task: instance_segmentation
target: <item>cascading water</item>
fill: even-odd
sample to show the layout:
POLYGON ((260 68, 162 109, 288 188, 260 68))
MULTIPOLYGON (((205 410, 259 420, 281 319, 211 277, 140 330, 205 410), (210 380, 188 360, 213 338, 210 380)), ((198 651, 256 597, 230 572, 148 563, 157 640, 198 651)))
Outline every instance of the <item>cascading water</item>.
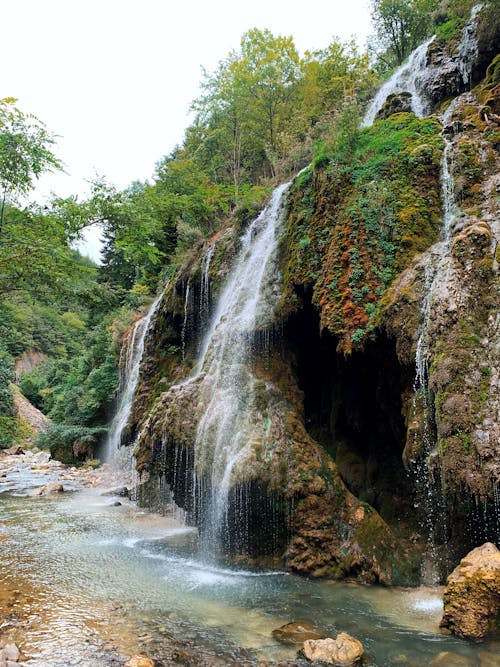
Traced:
MULTIPOLYGON (((450 259, 453 233, 458 226, 463 224, 464 215, 457 205, 454 186, 452 154, 453 146, 452 137, 457 129, 452 122, 452 117, 457 101, 453 100, 442 117, 444 149, 442 156, 440 173, 443 215, 440 241, 423 258, 423 295, 415 361, 414 402, 413 409, 415 413, 421 411, 422 431, 415 436, 421 440, 415 450, 422 452, 419 460, 414 462, 414 470, 420 491, 418 502, 423 511, 427 546, 422 575, 426 584, 436 584, 439 579, 439 560, 437 544, 446 542, 446 513, 439 480, 435 476, 436 467, 433 463, 439 454, 435 434, 433 397, 428 385, 432 320, 442 303, 447 303, 449 308, 454 309, 453 297, 448 287, 453 269, 450 259)), ((370 126, 389 95, 402 92, 410 92, 412 96, 412 111, 421 118, 430 110, 424 93, 426 54, 433 37, 415 50, 407 61, 381 88, 367 111, 363 125, 370 126)), ((472 67, 477 55, 474 21, 482 5, 478 5, 473 8, 469 22, 463 32, 458 49, 459 69, 464 85, 470 87, 472 67)))
POLYGON ((363 123, 364 128, 370 126, 373 122, 377 114, 387 99, 390 95, 405 92, 411 93, 411 110, 419 117, 424 116, 429 110, 429 104, 421 87, 419 80, 426 66, 426 58, 428 48, 434 38, 434 36, 412 52, 409 57, 407 62, 400 67, 381 87, 374 98, 367 111, 363 123))
POLYGON ((439 455, 433 426, 434 418, 433 399, 428 384, 430 353, 430 339, 431 321, 440 303, 452 298, 447 289, 452 269, 450 260, 453 232, 458 222, 462 220, 463 215, 456 203, 454 182, 452 153, 453 145, 451 138, 454 128, 452 121, 453 112, 457 105, 457 98, 448 107, 442 118, 444 148, 441 159, 440 177, 442 198, 443 218, 441 232, 441 240, 426 257, 424 265, 423 297, 416 352, 416 372, 414 386, 415 397, 421 400, 423 428, 422 457, 416 465, 416 473, 422 493, 421 500, 424 504, 427 539, 427 547, 422 574, 424 582, 428 584, 436 584, 439 580, 439 562, 437 542, 446 543, 446 510, 443 497, 434 478, 432 460, 439 455), (441 535, 437 535, 439 523, 441 535))
POLYGON ((122 347, 119 366, 120 370, 120 379, 118 391, 118 406, 110 425, 107 438, 103 448, 102 457, 105 462, 115 462, 118 456, 123 434, 129 420, 133 399, 139 376, 140 365, 144 351, 145 340, 152 321, 163 296, 163 292, 153 303, 147 314, 135 323, 126 345, 122 347))
MULTIPOLYGON (((255 378, 249 366, 252 350, 252 340, 256 331, 268 328, 272 323, 273 312, 279 298, 276 261, 279 228, 284 196, 290 184, 283 184, 275 190, 267 207, 251 224, 241 240, 241 249, 221 295, 209 329, 203 341, 195 374, 188 382, 201 382, 201 393, 208 397, 205 409, 198 423, 194 450, 193 485, 195 515, 202 516, 205 551, 213 554, 219 549, 221 536, 227 517, 229 492, 243 470, 251 449, 250 443, 252 431, 251 410, 254 399, 255 378)), ((208 276, 203 279, 207 285, 208 276)))
POLYGON ((199 304, 199 312, 202 323, 206 322, 208 319, 210 311, 210 285, 209 272, 212 259, 216 248, 216 244, 212 243, 203 257, 201 268, 201 280, 199 304))
POLYGON ((184 306, 184 316, 181 334, 182 358, 184 362, 185 357, 186 339, 188 331, 189 319, 191 290, 190 289, 190 280, 188 279, 185 291, 184 306))
POLYGON ((478 54, 478 43, 476 33, 475 19, 483 7, 481 3, 472 8, 469 21, 462 31, 462 36, 457 51, 459 58, 459 68, 463 83, 468 91, 472 84, 472 70, 478 54))

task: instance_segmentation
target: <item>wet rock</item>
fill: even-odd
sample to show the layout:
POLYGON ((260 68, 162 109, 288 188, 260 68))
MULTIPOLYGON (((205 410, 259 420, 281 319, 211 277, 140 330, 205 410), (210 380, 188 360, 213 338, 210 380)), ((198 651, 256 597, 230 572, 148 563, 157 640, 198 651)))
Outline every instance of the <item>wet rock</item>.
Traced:
POLYGON ((412 112, 412 95, 408 92, 403 92, 389 95, 376 117, 379 120, 385 119, 396 113, 405 112, 412 112))
POLYGON ((125 487, 121 487, 113 489, 112 489, 102 494, 102 495, 107 496, 116 496, 126 498, 130 498, 130 492, 128 488, 124 486, 125 487))
POLYGON ((480 547, 474 549, 462 559, 459 566, 449 575, 443 597, 444 607, 444 614, 440 624, 441 628, 463 638, 475 641, 481 641, 495 625, 500 615, 500 552, 494 544, 486 543, 480 547))
POLYGON ((19 445, 15 445, 11 447, 3 450, 3 454, 8 455, 13 455, 15 456, 22 455, 25 453, 21 446, 17 446, 19 445))
POLYGON ((2 661, 7 662, 11 662, 15 663, 19 660, 20 656, 20 651, 14 643, 6 643, 0 650, 0 664, 2 661))
POLYGON ((143 656, 137 655, 138 656, 133 656, 130 660, 125 663, 124 667, 154 667, 155 663, 152 659, 143 656))
POLYGON ((449 667, 453 664, 453 667, 474 667, 476 664, 476 662, 465 656, 460 655, 456 653, 447 651, 445 652, 441 652, 430 662, 430 667, 449 667))
POLYGON ((286 644, 301 644, 307 640, 316 640, 325 638, 325 634, 321 631, 310 624, 306 622, 291 622, 272 631, 272 636, 279 641, 286 644))
MULTIPOLYGON (((479 652, 480 667, 498 667, 498 659, 499 651, 495 652, 496 653, 490 652, 479 652)), ((497 649, 500 649, 498 646, 497 649)), ((494 651, 494 646, 493 649, 494 651)))
POLYGON ((112 507, 117 507, 122 506, 122 503, 120 501, 116 501, 112 503, 111 504, 112 507))
POLYGON ((56 495, 64 492, 64 488, 62 484, 58 482, 50 482, 44 486, 34 490, 30 495, 35 497, 38 496, 43 496, 56 495))
POLYGON ((360 659, 365 651, 360 641, 345 633, 340 633, 335 639, 329 638, 318 640, 306 640, 303 645, 301 652, 308 661, 315 662, 321 661, 326 664, 341 666, 348 666, 353 664, 360 659))

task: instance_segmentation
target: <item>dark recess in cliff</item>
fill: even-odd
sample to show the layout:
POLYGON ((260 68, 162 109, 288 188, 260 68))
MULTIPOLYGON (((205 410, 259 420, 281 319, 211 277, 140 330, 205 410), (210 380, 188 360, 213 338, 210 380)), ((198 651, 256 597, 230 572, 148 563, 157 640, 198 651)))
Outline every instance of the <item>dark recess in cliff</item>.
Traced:
POLYGON ((403 402, 410 394, 413 378, 413 369, 401 366, 397 358, 394 342, 381 333, 375 341, 369 341, 363 351, 356 351, 347 356, 337 352, 338 339, 325 330, 320 334, 319 316, 311 301, 311 294, 301 291, 302 309, 290 317, 284 328, 284 337, 295 354, 296 372, 300 389, 304 392, 305 423, 310 435, 327 449, 336 462, 339 471, 348 488, 360 499, 372 505, 391 526, 395 530, 402 529, 403 533, 417 529, 414 506, 415 496, 414 480, 404 469, 402 458, 406 435, 405 413, 406 407, 403 402))

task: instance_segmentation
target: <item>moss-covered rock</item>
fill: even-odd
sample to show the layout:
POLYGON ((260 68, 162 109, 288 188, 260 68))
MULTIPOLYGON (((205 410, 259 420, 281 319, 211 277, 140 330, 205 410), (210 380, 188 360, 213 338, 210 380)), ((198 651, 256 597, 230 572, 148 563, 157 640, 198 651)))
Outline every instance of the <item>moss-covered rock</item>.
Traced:
POLYGON ((337 164, 333 159, 312 169, 300 178, 292 190, 287 229, 282 245, 284 284, 281 313, 285 316, 300 306, 296 289, 312 286, 314 303, 320 312, 321 326, 339 337, 339 349, 347 353, 354 348, 362 346, 374 328, 382 297, 396 275, 408 266, 417 253, 426 249, 438 236, 440 224, 440 200, 439 167, 442 145, 439 122, 434 119, 418 119, 411 113, 397 113, 360 133, 357 149, 347 164, 337 164))

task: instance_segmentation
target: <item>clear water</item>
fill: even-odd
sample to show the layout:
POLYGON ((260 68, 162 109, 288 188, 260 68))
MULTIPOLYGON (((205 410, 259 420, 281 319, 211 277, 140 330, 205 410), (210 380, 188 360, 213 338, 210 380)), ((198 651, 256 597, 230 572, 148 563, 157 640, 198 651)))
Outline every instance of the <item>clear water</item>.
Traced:
MULTIPOLYGON (((168 518, 142 512, 130 503, 112 507, 114 499, 95 490, 84 490, 54 498, 28 498, 13 487, 0 494, 0 600, 9 592, 16 598, 11 610, 11 635, 25 654, 24 664, 29 667, 108 666, 123 663, 126 657, 141 651, 165 665, 173 664, 169 651, 172 645, 187 646, 192 653, 184 664, 257 665, 259 661, 303 663, 295 657, 296 648, 281 645, 272 638, 271 630, 293 620, 306 620, 332 635, 344 630, 361 639, 369 656, 368 665, 426 665, 443 650, 456 656, 467 656, 479 663, 479 651, 493 655, 499 645, 488 644, 479 648, 437 633, 441 610, 440 589, 396 590, 308 580, 281 572, 257 572, 207 564, 198 557, 196 531, 180 526, 168 518)), ((26 486, 27 472, 19 483, 26 486)))

